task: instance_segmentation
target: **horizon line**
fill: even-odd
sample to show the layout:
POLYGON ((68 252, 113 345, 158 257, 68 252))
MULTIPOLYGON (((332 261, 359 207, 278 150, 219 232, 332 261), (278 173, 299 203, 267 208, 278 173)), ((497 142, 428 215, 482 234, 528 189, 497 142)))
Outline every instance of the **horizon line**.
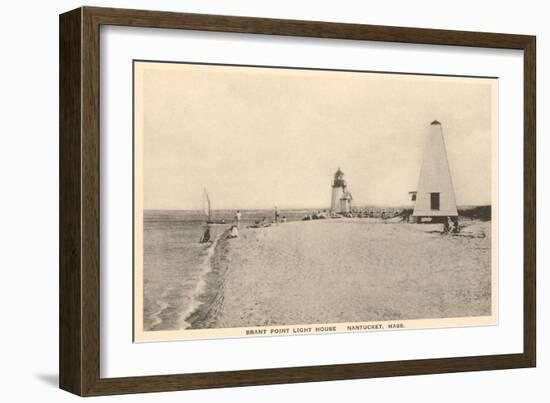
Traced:
MULTIPOLYGON (((415 207, 412 205, 363 205, 352 207, 352 208, 409 208, 413 209, 415 207)), ((202 211, 202 208, 144 208, 143 211, 202 211)), ((259 210, 274 210, 275 205, 272 207, 238 208, 220 208, 212 209, 212 211, 225 211, 230 210, 234 211, 238 210, 242 211, 259 210)), ((279 211, 284 210, 330 210, 330 207, 280 207, 276 206, 279 211)), ((491 203, 483 203, 479 204, 457 204, 457 208, 474 207, 482 207, 489 206, 493 207, 491 203)))

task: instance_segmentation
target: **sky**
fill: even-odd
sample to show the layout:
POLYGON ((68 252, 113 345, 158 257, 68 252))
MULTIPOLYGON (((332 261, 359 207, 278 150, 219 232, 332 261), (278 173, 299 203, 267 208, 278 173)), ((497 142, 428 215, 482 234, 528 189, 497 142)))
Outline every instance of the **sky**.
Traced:
POLYGON ((143 180, 143 204, 145 209, 201 209, 203 188, 208 190, 214 209, 329 208, 332 176, 339 167, 344 173, 355 205, 402 206, 408 204, 408 192, 416 190, 423 155, 431 122, 436 118, 442 125, 457 205, 479 205, 491 203, 492 148, 496 146, 496 79, 446 77, 355 72, 320 71, 294 69, 137 62, 135 66, 136 135, 143 139, 143 150, 136 150, 136 158, 143 161, 143 172, 136 172, 136 180, 143 180))

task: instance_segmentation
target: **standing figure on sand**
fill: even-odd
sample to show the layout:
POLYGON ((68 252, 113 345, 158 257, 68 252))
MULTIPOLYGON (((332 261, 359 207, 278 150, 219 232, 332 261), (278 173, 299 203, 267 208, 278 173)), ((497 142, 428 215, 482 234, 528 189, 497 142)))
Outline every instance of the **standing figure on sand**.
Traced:
POLYGON ((237 229, 240 225, 241 218, 241 214, 240 210, 237 210, 237 211, 235 215, 235 223, 237 227, 237 229))

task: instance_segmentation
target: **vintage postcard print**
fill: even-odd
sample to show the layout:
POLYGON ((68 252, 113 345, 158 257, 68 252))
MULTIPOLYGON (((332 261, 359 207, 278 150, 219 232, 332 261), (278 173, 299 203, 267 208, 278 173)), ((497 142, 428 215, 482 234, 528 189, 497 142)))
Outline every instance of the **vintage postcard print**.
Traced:
POLYGON ((134 341, 173 340, 396 330, 403 329, 493 325, 497 323, 497 104, 498 78, 462 77, 273 67, 134 61, 134 341))

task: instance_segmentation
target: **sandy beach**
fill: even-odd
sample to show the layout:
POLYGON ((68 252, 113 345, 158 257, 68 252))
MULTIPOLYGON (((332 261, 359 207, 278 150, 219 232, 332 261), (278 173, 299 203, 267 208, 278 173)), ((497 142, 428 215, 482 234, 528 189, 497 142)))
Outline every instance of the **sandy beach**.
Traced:
POLYGON ((208 274, 206 290, 201 297, 202 306, 188 320, 192 328, 221 328, 255 326, 440 318, 491 315, 491 222, 467 221, 461 235, 440 234, 441 226, 389 223, 374 219, 346 219, 286 223, 258 229, 242 228, 240 238, 219 241, 212 257, 212 271, 208 274))

